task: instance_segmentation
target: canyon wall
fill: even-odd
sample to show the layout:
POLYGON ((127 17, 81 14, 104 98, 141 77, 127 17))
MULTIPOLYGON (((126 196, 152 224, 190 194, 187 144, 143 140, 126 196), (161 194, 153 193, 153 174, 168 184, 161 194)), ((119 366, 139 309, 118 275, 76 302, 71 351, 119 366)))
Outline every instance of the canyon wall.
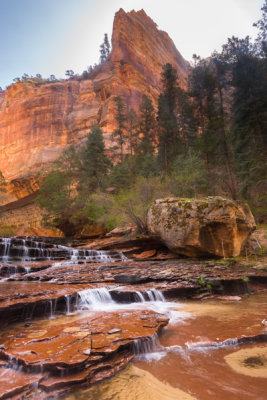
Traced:
POLYGON ((112 51, 107 61, 94 69, 91 79, 79 80, 75 78, 58 82, 39 83, 32 80, 13 84, 0 94, 0 169, 8 182, 8 194, 2 196, 1 205, 26 196, 38 190, 40 178, 52 161, 58 158, 67 145, 83 141, 93 124, 97 123, 103 128, 106 146, 111 148, 111 134, 115 126, 114 117, 114 97, 120 95, 126 103, 128 109, 132 107, 137 110, 143 93, 148 95, 156 105, 157 99, 161 87, 160 77, 163 65, 169 62, 176 68, 181 85, 185 87, 188 64, 176 49, 174 44, 166 33, 157 29, 157 25, 149 18, 143 10, 137 12, 133 11, 126 13, 121 9, 115 14, 112 39, 112 51))
POLYGON ((8 184, 8 191, 0 196, 0 206, 10 203, 36 192, 44 175, 53 161, 57 159, 65 148, 71 144, 78 144, 83 142, 93 124, 98 123, 103 130, 105 143, 109 150, 112 146, 111 134, 115 127, 114 113, 115 109, 114 97, 118 96, 122 97, 127 106, 127 110, 133 108, 137 111, 143 93, 148 95, 156 106, 158 97, 161 87, 161 78, 162 66, 169 62, 176 68, 181 86, 185 87, 188 70, 188 64, 178 51, 167 33, 158 30, 157 25, 146 14, 143 10, 137 12, 133 11, 127 13, 121 9, 115 14, 112 38, 112 50, 107 60, 102 64, 95 67, 89 79, 83 79, 76 77, 66 80, 51 82, 39 82, 33 79, 15 83, 0 93, 0 168, 8 184))

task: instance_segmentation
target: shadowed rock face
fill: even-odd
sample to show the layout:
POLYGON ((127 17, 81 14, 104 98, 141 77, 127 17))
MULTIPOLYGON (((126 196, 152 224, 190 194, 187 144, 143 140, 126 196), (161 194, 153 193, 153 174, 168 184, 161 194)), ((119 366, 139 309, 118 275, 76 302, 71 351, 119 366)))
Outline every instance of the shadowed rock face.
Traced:
POLYGON ((219 197, 209 197, 201 200, 195 199, 190 200, 178 198, 171 198, 156 200, 148 212, 148 227, 151 233, 160 237, 164 244, 173 252, 191 257, 207 256, 234 257, 239 255, 248 237, 256 227, 254 218, 248 206, 243 203, 226 199, 219 197))
POLYGON ((188 64, 179 53, 167 33, 158 30, 156 24, 142 11, 126 13, 121 9, 115 16, 112 39, 113 50, 108 60, 96 68, 93 73, 91 79, 83 80, 72 79, 60 82, 40 84, 33 81, 14 84, 0 94, 0 168, 9 183, 8 194, 0 201, 4 204, 26 196, 36 191, 39 186, 39 180, 36 176, 39 169, 47 166, 58 157, 67 146, 73 143, 82 142, 93 124, 97 123, 102 127, 107 148, 111 146, 111 134, 115 126, 114 119, 114 96, 122 96, 128 107, 138 108, 142 94, 147 94, 155 104, 161 87, 160 76, 163 65, 169 62, 176 68, 181 85, 185 86, 188 64))

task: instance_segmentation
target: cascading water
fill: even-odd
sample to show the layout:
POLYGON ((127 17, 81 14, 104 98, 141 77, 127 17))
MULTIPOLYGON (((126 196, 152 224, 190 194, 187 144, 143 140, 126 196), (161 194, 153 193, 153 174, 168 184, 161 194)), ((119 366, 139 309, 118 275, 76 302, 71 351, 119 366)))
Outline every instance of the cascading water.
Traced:
MULTIPOLYGON (((9 278, 19 273, 25 274, 30 274, 34 268, 24 264, 27 262, 52 259, 56 261, 51 263, 50 268, 55 268, 66 265, 89 263, 112 263, 116 261, 129 261, 122 252, 117 252, 99 251, 91 249, 73 248, 58 244, 51 244, 51 241, 45 242, 45 240, 27 237, 0 238, 0 260, 9 263, 2 266, 1 270, 6 271, 4 275, 9 275, 9 278)), ((149 309, 169 315, 173 312, 169 309, 171 303, 166 302, 163 293, 159 290, 153 288, 142 292, 137 290, 134 295, 135 302, 128 304, 120 303, 113 300, 111 291, 115 287, 103 287, 99 288, 91 288, 79 291, 76 298, 70 295, 65 295, 65 313, 69 315, 76 311, 80 311, 87 310, 97 312, 106 312, 117 310, 142 308, 149 309)), ((138 355, 145 353, 163 353, 163 349, 159 344, 157 336, 140 341, 136 341, 134 345, 134 353, 138 355)), ((57 306, 56 300, 50 300, 47 304, 46 311, 50 318, 54 318, 57 312, 62 312, 62 303, 57 306)))
POLYGON ((155 334, 150 337, 141 338, 139 339, 135 339, 132 346, 132 351, 135 356, 140 359, 140 358, 144 358, 147 360, 158 360, 164 356, 166 355, 166 351, 165 347, 160 344, 159 339, 157 334, 155 334))
POLYGON ((104 307, 108 305, 114 305, 116 304, 113 300, 107 288, 103 287, 104 288, 88 289, 78 292, 79 298, 78 309, 83 310, 94 310, 104 307))
POLYGON ((148 301, 149 302, 165 302, 166 300, 162 292, 156 289, 152 289, 148 290, 143 293, 139 292, 141 291, 136 291, 135 293, 135 297, 137 301, 143 303, 148 301))
POLYGON ((2 256, 2 260, 3 262, 7 262, 9 258, 9 252, 11 244, 11 238, 2 238, 0 244, 2 244, 3 250, 2 256))
MULTIPOLYGON (((12 237, 10 238, 0 238, 0 262, 6 262, 19 261, 26 262, 42 260, 70 260, 70 263, 76 264, 77 263, 109 263, 117 261, 128 261, 127 257, 124 256, 122 252, 116 252, 100 251, 89 249, 75 249, 66 246, 55 244, 45 243, 47 242, 33 239, 29 237, 22 238, 20 237, 12 237)), ((61 265, 66 265, 63 261, 61 265)), ((61 264, 57 264, 58 267, 61 264)))

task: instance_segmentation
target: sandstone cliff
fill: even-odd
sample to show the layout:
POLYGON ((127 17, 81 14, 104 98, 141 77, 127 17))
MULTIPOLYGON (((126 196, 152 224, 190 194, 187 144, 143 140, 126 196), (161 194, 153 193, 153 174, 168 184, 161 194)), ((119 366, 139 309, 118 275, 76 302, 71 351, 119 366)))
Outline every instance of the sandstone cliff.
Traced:
POLYGON ((13 84, 7 90, 0 94, 0 169, 9 183, 8 192, 2 199, 0 204, 6 204, 35 192, 39 186, 38 172, 59 157, 64 148, 72 143, 77 143, 85 138, 91 126, 96 123, 102 127, 107 147, 111 144, 111 133, 114 128, 114 96, 122 96, 128 107, 138 108, 142 93, 148 94, 156 104, 160 88, 160 76, 163 64, 170 62, 177 70, 179 79, 182 86, 186 84, 188 64, 176 49, 173 42, 166 33, 157 29, 157 25, 149 18, 143 10, 137 12, 133 11, 126 13, 121 9, 115 14, 112 39, 112 51, 107 62, 95 68, 91 79, 83 80, 73 79, 52 83, 39 84, 35 82, 25 82, 13 84))

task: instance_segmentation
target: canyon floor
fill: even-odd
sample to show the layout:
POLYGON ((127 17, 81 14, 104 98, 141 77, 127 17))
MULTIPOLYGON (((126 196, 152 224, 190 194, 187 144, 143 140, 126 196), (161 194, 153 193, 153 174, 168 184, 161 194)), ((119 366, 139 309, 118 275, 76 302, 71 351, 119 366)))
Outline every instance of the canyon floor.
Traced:
POLYGON ((145 245, 137 241, 115 245, 92 242, 86 247, 70 247, 55 239, 23 237, 0 238, 1 261, 0 266, 0 399, 50 399, 54 398, 73 399, 170 399, 266 399, 266 394, 267 286, 267 260, 263 255, 254 259, 250 256, 234 260, 206 260, 180 259, 164 250, 145 247, 145 251, 140 253, 140 248, 145 245), (92 247, 102 247, 110 250, 97 250, 92 247))

